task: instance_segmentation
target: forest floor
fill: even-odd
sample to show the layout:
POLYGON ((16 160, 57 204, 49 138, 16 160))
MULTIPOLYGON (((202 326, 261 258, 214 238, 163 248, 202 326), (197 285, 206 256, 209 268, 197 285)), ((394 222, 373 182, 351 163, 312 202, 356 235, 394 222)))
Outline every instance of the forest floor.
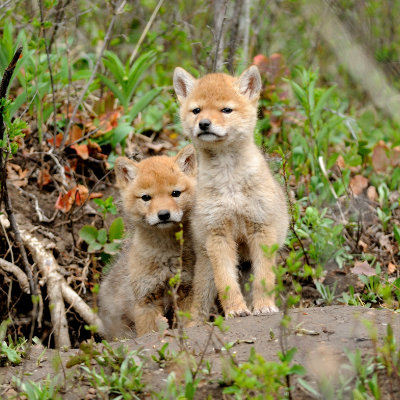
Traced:
MULTIPOLYGON (((290 311, 292 322, 287 338, 287 345, 298 349, 293 362, 307 367, 307 375, 303 378, 313 387, 324 375, 339 385, 339 375, 351 378, 352 372, 342 368, 348 361, 344 348, 354 353, 357 349, 361 352, 362 359, 366 360, 373 355, 380 343, 373 341, 364 321, 370 321, 375 328, 379 337, 384 337, 388 324, 392 325, 396 339, 400 341, 400 315, 389 310, 371 310, 361 307, 330 306, 290 311)), ((280 322, 282 318, 282 312, 267 316, 251 316, 244 318, 237 318, 227 321, 230 329, 224 333, 212 331, 211 325, 188 328, 185 344, 188 354, 194 355, 198 361, 201 356, 210 362, 211 369, 207 376, 202 372, 195 399, 205 399, 210 393, 214 399, 221 398, 227 377, 223 375, 227 357, 233 357, 239 364, 248 360, 251 347, 266 360, 277 361, 277 353, 281 348, 280 322), (233 347, 228 351, 222 347, 222 343, 234 343, 233 347)), ((23 376, 22 380, 40 381, 48 377, 52 378, 57 373, 65 378, 64 388, 60 393, 63 399, 95 399, 97 392, 84 376, 79 366, 67 367, 68 362, 82 352, 76 349, 61 351, 46 349, 41 345, 34 345, 28 357, 19 366, 0 368, 0 377, 3 382, 2 399, 17 395, 11 384, 13 374, 23 376), (60 357, 61 361, 55 366, 54 357, 60 357)), ((143 381, 146 385, 138 396, 143 399, 148 399, 151 393, 161 393, 170 372, 174 371, 178 376, 184 373, 184 361, 167 356, 165 363, 155 362, 152 358, 166 343, 170 344, 165 353, 173 354, 180 349, 179 341, 174 337, 176 330, 163 335, 155 333, 145 335, 137 339, 111 343, 111 347, 115 349, 122 345, 130 350, 140 350, 140 357, 137 362, 144 360, 143 381)), ((315 398, 295 381, 291 382, 293 399, 311 399, 315 398)), ((389 398, 389 385, 383 384, 382 399, 389 398)), ((400 388, 395 385, 392 389, 396 399, 400 394, 400 388)), ((100 343, 97 348, 102 349, 100 343)))

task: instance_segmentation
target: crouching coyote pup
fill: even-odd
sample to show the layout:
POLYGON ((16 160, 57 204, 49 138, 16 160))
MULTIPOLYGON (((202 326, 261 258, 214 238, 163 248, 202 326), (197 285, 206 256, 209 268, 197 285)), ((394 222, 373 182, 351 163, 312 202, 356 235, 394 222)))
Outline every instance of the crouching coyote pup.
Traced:
POLYGON ((240 289, 236 265, 250 260, 254 277, 252 285, 252 310, 254 315, 278 311, 273 296, 265 294, 273 290, 275 278, 273 271, 274 257, 266 258, 261 245, 283 244, 287 233, 288 215, 285 195, 281 187, 274 178, 263 156, 252 139, 257 117, 257 110, 261 81, 257 67, 252 66, 236 78, 222 73, 209 74, 197 80, 182 68, 176 68, 174 75, 174 87, 180 106, 180 115, 184 132, 189 135, 198 151, 199 162, 196 195, 192 223, 197 259, 195 269, 192 315, 196 320, 207 319, 210 307, 218 296, 226 316, 245 316, 251 314, 240 289))
POLYGON ((179 223, 183 224, 184 241, 182 263, 181 282, 178 294, 178 307, 183 310, 188 310, 191 302, 191 289, 195 259, 191 243, 188 221, 194 195, 197 164, 194 146, 190 145, 184 148, 174 157, 161 156, 148 158, 138 164, 124 157, 116 158, 115 169, 118 186, 120 190, 125 212, 134 225, 133 233, 127 245, 100 286, 99 299, 99 311, 109 339, 115 336, 132 336, 129 326, 134 322, 137 335, 140 336, 157 328, 157 321, 172 309, 172 300, 169 294, 169 279, 177 274, 180 267, 181 247, 175 235, 180 229, 179 223))

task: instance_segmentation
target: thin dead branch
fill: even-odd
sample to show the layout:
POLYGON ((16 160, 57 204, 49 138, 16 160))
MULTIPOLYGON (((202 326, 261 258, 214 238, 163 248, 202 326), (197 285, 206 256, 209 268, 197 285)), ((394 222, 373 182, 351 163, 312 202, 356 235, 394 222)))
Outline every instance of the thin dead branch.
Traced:
POLYGON ((223 36, 223 32, 226 20, 226 14, 228 6, 228 1, 225 1, 223 12, 222 11, 223 17, 220 26, 218 36, 216 40, 216 47, 213 65, 212 72, 215 73, 220 65, 218 65, 218 60, 220 57, 220 46, 221 48, 221 54, 223 50, 221 44, 223 36))

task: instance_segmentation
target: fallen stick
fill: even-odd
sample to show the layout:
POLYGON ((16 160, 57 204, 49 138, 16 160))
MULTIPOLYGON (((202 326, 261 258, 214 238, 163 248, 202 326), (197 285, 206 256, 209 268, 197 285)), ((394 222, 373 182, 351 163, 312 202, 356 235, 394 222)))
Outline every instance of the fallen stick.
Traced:
POLYGON ((12 274, 16 277, 23 292, 30 294, 30 289, 28 279, 26 275, 20 268, 13 264, 5 260, 1 259, 0 260, 0 268, 5 271, 12 274))
POLYGON ((51 317, 56 348, 66 347, 70 348, 71 344, 69 336, 65 307, 61 289, 61 283, 63 278, 58 271, 58 264, 51 252, 47 251, 37 238, 26 229, 21 229, 20 232, 24 245, 28 248, 40 271, 42 276, 45 280, 47 285, 47 292, 49 297, 51 317))
POLYGON ((97 332, 102 333, 104 332, 103 324, 99 317, 93 311, 75 291, 69 286, 65 280, 61 282, 62 294, 66 302, 70 304, 89 325, 96 325, 98 329, 97 328, 97 332))
POLYGON ((42 243, 32 234, 29 225, 20 230, 23 242, 30 251, 33 258, 37 263, 39 270, 47 285, 47 292, 50 300, 51 318, 53 324, 56 347, 59 348, 64 346, 71 347, 68 330, 64 300, 72 306, 75 310, 85 321, 89 325, 97 325, 97 333, 104 334, 104 328, 101 320, 76 292, 70 287, 64 278, 59 272, 59 266, 51 251, 45 249, 42 243))

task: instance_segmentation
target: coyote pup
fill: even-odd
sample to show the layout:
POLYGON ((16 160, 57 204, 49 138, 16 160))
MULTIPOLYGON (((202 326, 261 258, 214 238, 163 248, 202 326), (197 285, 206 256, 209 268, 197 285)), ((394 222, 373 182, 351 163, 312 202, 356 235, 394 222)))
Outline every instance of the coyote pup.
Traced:
POLYGON ((246 316, 251 314, 241 292, 238 280, 237 265, 244 261, 250 261, 254 278, 252 286, 252 310, 255 315, 278 311, 273 296, 269 296, 264 292, 273 290, 275 278, 272 268, 275 262, 274 258, 267 258, 260 245, 283 244, 287 233, 288 215, 285 195, 281 187, 274 178, 263 156, 252 139, 257 117, 257 110, 261 81, 257 67, 251 66, 237 78, 221 73, 209 74, 197 80, 183 69, 177 66, 174 75, 174 87, 180 106, 180 115, 184 132, 189 135, 198 151, 199 165, 196 194, 192 223, 197 258, 193 285, 194 291, 192 314, 197 321, 208 317, 210 307, 218 296, 226 316, 246 316))
POLYGON ((169 279, 175 275, 180 267, 181 248, 175 234, 180 230, 179 223, 183 224, 184 241, 181 277, 178 302, 179 309, 188 310, 191 303, 191 289, 195 260, 194 251, 191 246, 190 231, 188 220, 194 194, 197 165, 195 149, 189 144, 174 157, 160 156, 152 157, 136 163, 124 157, 117 158, 115 165, 116 176, 126 214, 131 219, 134 226, 133 233, 127 245, 100 286, 99 299, 100 316, 104 323, 106 332, 109 339, 117 335, 132 336, 129 326, 134 322, 138 337, 157 328, 157 321, 165 317, 172 307, 172 300, 169 294, 169 279))

